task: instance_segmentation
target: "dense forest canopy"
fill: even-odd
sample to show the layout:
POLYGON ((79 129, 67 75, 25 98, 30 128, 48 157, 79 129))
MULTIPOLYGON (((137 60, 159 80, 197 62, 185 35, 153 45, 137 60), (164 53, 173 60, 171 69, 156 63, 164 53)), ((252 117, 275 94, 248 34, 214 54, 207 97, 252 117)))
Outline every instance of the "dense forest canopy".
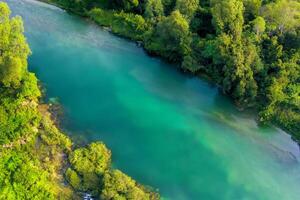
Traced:
POLYGON ((0 199, 10 200, 23 199, 41 200, 48 199, 82 199, 82 192, 90 193, 95 199, 135 199, 152 200, 159 199, 159 195, 147 189, 120 171, 111 168, 111 153, 102 142, 96 142, 81 148, 73 149, 71 140, 57 129, 48 110, 48 105, 39 103, 40 92, 37 79, 34 74, 29 72, 27 68, 27 58, 31 52, 23 34, 24 29, 21 17, 10 17, 11 12, 7 4, 0 2, 0 199))
POLYGON ((145 48, 149 53, 161 56, 172 62, 180 63, 182 70, 198 75, 207 75, 222 88, 223 92, 231 96, 240 108, 255 107, 259 113, 259 121, 263 123, 271 122, 275 123, 292 134, 294 139, 300 142, 300 14, 300 1, 294 0, 152 0, 50 0, 78 14, 89 17, 101 25, 109 26, 114 33, 136 40, 142 41, 145 48))

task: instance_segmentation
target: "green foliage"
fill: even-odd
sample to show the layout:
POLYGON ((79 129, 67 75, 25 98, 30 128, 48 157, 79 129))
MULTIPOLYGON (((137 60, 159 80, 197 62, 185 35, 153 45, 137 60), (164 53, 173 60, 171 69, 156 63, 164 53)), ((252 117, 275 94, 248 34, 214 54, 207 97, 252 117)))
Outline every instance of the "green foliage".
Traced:
POLYGON ((24 98, 32 100, 37 100, 41 95, 40 89, 39 89, 38 85, 38 81, 35 75, 32 73, 27 72, 24 76, 22 82, 22 84, 20 88, 18 88, 18 91, 17 96, 20 98, 24 98))
POLYGON ((112 31, 121 35, 127 36, 127 37, 138 40, 142 40, 143 39, 143 35, 147 29, 148 24, 146 22, 142 16, 140 15, 130 13, 130 14, 122 12, 118 13, 115 13, 114 15, 115 19, 112 27, 112 31))
POLYGON ((266 28, 266 23, 264 19, 265 18, 263 18, 259 16, 254 20, 253 20, 252 24, 253 28, 253 32, 255 32, 258 36, 265 32, 266 28))
POLYGON ((3 86, 8 87, 12 87, 16 88, 19 86, 27 67, 27 58, 30 52, 28 45, 27 46, 26 40, 23 34, 24 30, 22 20, 18 17, 10 19, 10 11, 8 7, 5 3, 0 2, 0 82, 3 86))
POLYGON ((262 4, 262 0, 243 0, 244 8, 245 6, 244 16, 246 21, 248 22, 254 19, 258 16, 260 8, 261 8, 262 4))
POLYGON ((17 17, 10 19, 10 10, 6 4, 0 2, 0 82, 0 114, 1 118, 0 125, 0 144, 11 142, 15 140, 32 134, 32 130, 38 126, 40 117, 37 110, 37 99, 40 95, 39 89, 37 86, 37 80, 33 74, 27 72, 27 58, 30 52, 30 50, 23 34, 24 30, 21 18, 17 17))
MULTIPOLYGON (((86 12, 96 7, 107 8, 111 6, 111 1, 107 0, 55 0, 55 2, 59 4, 61 6, 65 7, 69 10, 78 14, 82 15, 86 15, 86 12)), ((50 2, 54 2, 54 0, 49 0, 50 2)))
POLYGON ((71 153, 69 157, 70 163, 73 169, 69 168, 66 172, 67 179, 72 186, 76 189, 83 191, 88 191, 95 195, 99 194, 101 187, 100 189, 101 182, 101 178, 106 171, 110 168, 111 162, 111 152, 107 149, 103 143, 99 142, 90 144, 87 148, 80 148, 71 153))
POLYGON ((220 77, 223 77, 222 85, 225 92, 232 94, 234 98, 238 100, 240 103, 247 104, 255 99, 257 91, 257 86, 253 75, 253 71, 251 67, 254 61, 249 55, 250 52, 255 54, 251 57, 259 58, 256 54, 256 48, 251 44, 251 40, 247 39, 243 39, 243 26, 244 22, 243 15, 243 5, 241 1, 237 0, 228 0, 230 1, 214 2, 212 10, 213 19, 218 35, 216 39, 215 47, 218 53, 218 57, 213 55, 214 64, 222 66, 222 70, 217 73, 221 73, 220 77))
POLYGON ((150 193, 145 192, 135 181, 120 171, 118 170, 111 170, 113 171, 104 174, 103 181, 103 189, 101 195, 101 199, 122 200, 130 199, 132 200, 136 199, 145 200, 155 199, 155 197, 152 197, 150 193))
POLYGON ((91 10, 88 14, 94 21, 101 25, 110 27, 112 31, 113 32, 120 35, 125 36, 132 39, 138 40, 142 40, 144 34, 148 27, 148 25, 144 18, 138 14, 126 13, 123 12, 117 13, 111 11, 103 10, 99 8, 96 8, 91 10))
POLYGON ((165 14, 168 15, 173 11, 176 4, 176 0, 162 0, 162 3, 164 7, 165 14))
POLYGON ((44 113, 42 116, 42 119, 40 125, 41 129, 40 132, 40 136, 44 143, 45 143, 49 146, 54 146, 56 145, 69 152, 70 150, 71 152, 72 143, 70 139, 64 134, 58 130, 56 126, 54 125, 52 120, 51 120, 50 116, 46 116, 48 115, 44 113))
POLYGON ((264 87, 266 88, 266 92, 264 98, 265 99, 264 106, 260 113, 261 121, 271 120, 275 121, 287 130, 293 133, 293 137, 300 143, 299 121, 300 117, 300 105, 299 101, 300 93, 300 84, 299 80, 300 74, 300 50, 288 56, 286 55, 282 55, 282 49, 278 44, 276 38, 272 38, 270 48, 276 48, 272 51, 270 51, 269 59, 278 60, 271 63, 266 63, 267 68, 265 69, 264 74, 266 81, 264 87))
POLYGON ((0 186, 1 190, 0 195, 0 199, 14 200, 17 199, 55 199, 55 195, 51 189, 51 184, 48 180, 49 174, 42 169, 39 165, 38 161, 30 159, 30 155, 22 152, 10 151, 1 151, 2 155, 0 158, 0 186))
POLYGON ((164 15, 164 8, 161 0, 147 0, 145 6, 145 12, 144 14, 146 18, 151 18, 149 19, 159 17, 164 15))
POLYGON ((111 152, 106 148, 104 144, 100 142, 96 142, 89 145, 88 147, 76 149, 75 151, 70 154, 69 158, 71 166, 67 169, 66 174, 66 178, 72 187, 80 191, 90 192, 95 196, 101 196, 101 199, 159 199, 158 194, 149 191, 145 189, 139 185, 132 179, 118 170, 113 170, 110 168, 111 162, 111 152))
POLYGON ((138 7, 139 3, 139 1, 137 0, 112 0, 111 3, 115 9, 116 8, 121 9, 125 11, 132 11, 136 8, 138 7))
POLYGON ((0 3, 0 69, 1 73, 0 96, 0 195, 0 199, 6 199, 10 200, 21 199, 64 199, 71 198, 72 192, 66 187, 60 185, 61 180, 58 175, 58 171, 61 170, 61 161, 58 155, 62 155, 64 148, 60 148, 61 143, 61 138, 56 140, 49 152, 49 146, 47 146, 42 139, 37 139, 39 136, 43 139, 43 134, 50 134, 55 135, 51 129, 40 131, 40 126, 45 117, 39 112, 38 103, 38 99, 41 95, 35 75, 27 71, 27 57, 30 51, 23 34, 23 28, 21 18, 18 17, 10 19, 9 15, 10 11, 8 7, 5 3, 0 3))
POLYGON ((113 25, 114 17, 114 13, 110 11, 104 10, 100 8, 95 8, 90 11, 89 10, 89 15, 91 18, 93 20, 100 25, 108 27, 112 27, 113 25))
POLYGON ((210 11, 210 8, 199 8, 196 12, 193 19, 192 19, 190 24, 192 32, 197 33, 198 36, 202 38, 206 37, 206 36, 215 34, 215 29, 212 23, 212 15, 210 11))
POLYGON ((90 144, 87 148, 82 148, 78 149, 71 153, 69 158, 70 162, 76 171, 81 174, 88 173, 95 173, 100 175, 102 174, 110 167, 111 163, 111 153, 106 147, 103 143, 99 142, 95 143, 90 144))
POLYGON ((194 16, 195 13, 199 6, 199 0, 176 0, 176 10, 177 8, 180 12, 182 14, 190 21, 194 16))
POLYGON ((182 69, 187 70, 190 72, 195 73, 200 69, 201 69, 201 66, 197 63, 197 59, 192 56, 193 55, 187 55, 189 56, 185 56, 183 61, 182 64, 182 69))
POLYGON ((278 0, 278 1, 268 4, 263 7, 261 11, 262 16, 264 17, 268 24, 268 27, 269 31, 277 31, 281 34, 298 29, 300 26, 300 2, 295 0, 278 0))
POLYGON ((68 168, 66 172, 66 178, 68 182, 69 182, 72 187, 78 190, 82 189, 81 188, 81 179, 77 173, 75 172, 77 171, 75 171, 70 168, 68 168))
POLYGON ((157 25, 150 37, 148 36, 146 42, 145 47, 152 52, 163 56, 173 61, 182 61, 183 57, 189 53, 191 40, 190 36, 189 25, 187 21, 181 13, 177 10, 172 12, 170 16, 163 18, 157 25))
POLYGON ((243 13, 244 9, 243 4, 240 0, 232 0, 224 1, 212 0, 211 5, 212 3, 212 9, 211 7, 213 18, 213 22, 217 31, 218 34, 226 33, 227 34, 232 35, 233 39, 235 40, 240 38, 243 30, 243 26, 244 22, 243 13))
MULTIPOLYGON (((0 94, 0 114, 1 118, 0 125, 0 144, 8 143, 18 139, 26 137, 31 134, 35 132, 34 130, 38 125, 40 120, 40 116, 37 109, 37 104, 35 100, 37 96, 29 96, 28 98, 28 93, 26 94, 28 88, 24 89, 23 87, 27 85, 22 83, 21 90, 22 92, 26 91, 25 94, 27 98, 23 97, 24 93, 12 93, 12 91, 8 89, 0 89, 1 93, 0 94)), ((34 86, 32 92, 35 90, 34 86)))

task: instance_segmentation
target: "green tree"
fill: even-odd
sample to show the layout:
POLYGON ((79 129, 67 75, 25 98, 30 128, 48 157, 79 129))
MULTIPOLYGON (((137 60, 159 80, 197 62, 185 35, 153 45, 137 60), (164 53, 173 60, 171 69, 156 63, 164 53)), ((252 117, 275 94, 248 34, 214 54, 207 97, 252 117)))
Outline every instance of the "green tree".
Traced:
POLYGON ((189 25, 187 21, 177 9, 176 11, 172 12, 170 16, 163 18, 157 25, 151 36, 146 43, 146 47, 147 49, 157 53, 157 52, 161 55, 166 57, 172 61, 182 61, 183 57, 189 53, 190 51, 191 35, 190 37, 189 25))
POLYGON ((32 134, 32 127, 38 126, 39 120, 39 115, 37 109, 37 104, 35 103, 40 95, 40 93, 35 76, 27 71, 27 58, 30 52, 29 47, 23 34, 24 30, 21 18, 19 17, 10 18, 10 11, 6 3, 0 3, 0 111, 1 118, 0 121, 0 144, 12 142, 22 137, 26 137, 30 134, 32 134))
POLYGON ((100 177, 110 168, 111 162, 111 153, 102 142, 91 143, 87 148, 80 148, 71 153, 69 157, 70 162, 73 169, 68 169, 66 173, 67 179, 68 177, 69 182, 74 188, 78 187, 79 182, 81 182, 80 190, 92 192, 94 194, 98 194, 99 192, 101 181, 100 177), (81 177, 79 181, 79 176, 81 177))
POLYGON ((176 4, 176 0, 162 0, 162 4, 164 5, 164 10, 166 15, 169 15, 173 10, 176 4))
POLYGON ((49 180, 49 174, 41 168, 36 160, 30 159, 30 155, 24 152, 10 151, 2 151, 0 159, 0 189, 1 187, 0 195, 0 199, 14 200, 17 199, 55 199, 53 188, 49 180))
POLYGON ((267 22, 269 31, 279 31, 280 34, 291 31, 295 30, 300 27, 300 2, 295 0, 278 0, 278 1, 268 4, 263 7, 261 11, 262 16, 264 17, 267 22))
POLYGON ((293 138, 300 142, 300 128, 299 124, 300 116, 300 98, 299 100, 300 92, 300 86, 299 82, 300 70, 300 49, 288 53, 286 52, 276 36, 270 37, 265 36, 262 45, 262 51, 265 64, 264 70, 260 76, 264 79, 260 83, 260 88, 262 91, 262 108, 260 112, 260 120, 264 122, 267 121, 275 121, 287 130, 293 133, 293 138))
POLYGON ((138 7, 139 3, 139 1, 137 0, 113 0, 111 1, 114 8, 123 9, 125 11, 132 11, 136 8, 138 7))
POLYGON ((220 65, 221 69, 219 72, 223 75, 222 85, 225 92, 231 94, 237 100, 239 104, 246 105, 254 101, 257 94, 257 85, 254 77, 254 73, 252 68, 259 58, 255 47, 248 38, 244 38, 243 31, 244 20, 243 17, 243 3, 239 0, 230 0, 226 1, 213 1, 212 13, 213 17, 213 22, 216 28, 218 35, 215 46, 219 55, 213 55, 215 64, 220 65), (254 54, 249 58, 249 53, 254 54))
POLYGON ((175 8, 179 10, 181 14, 183 14, 189 21, 194 17, 195 13, 199 6, 199 0, 177 0, 176 2, 176 6, 175 8))
POLYGON ((22 21, 20 17, 15 17, 10 20, 10 11, 6 3, 0 2, 0 82, 3 86, 8 87, 12 87, 16 88, 20 86, 20 83, 27 69, 27 58, 30 52, 29 47, 23 34, 24 30, 22 21))
POLYGON ((146 18, 153 18, 157 17, 165 15, 164 14, 164 8, 162 3, 161 0, 147 0, 145 6, 145 12, 144 14, 146 18))
POLYGON ((70 162, 76 171, 80 173, 88 172, 92 172, 98 174, 102 174, 110 167, 111 161, 111 153, 102 142, 98 142, 90 144, 87 148, 80 148, 71 153, 69 158, 70 162))
POLYGON ((260 36, 266 29, 266 24, 264 18, 263 18, 259 16, 260 17, 258 17, 252 22, 253 30, 256 34, 256 35, 260 36))
POLYGON ((243 14, 244 9, 242 1, 238 0, 231 0, 225 1, 213 0, 211 1, 212 7, 213 23, 215 27, 218 34, 226 33, 227 34, 232 36, 234 40, 240 40, 242 34, 244 21, 243 14))
POLYGON ((68 182, 69 182, 72 187, 78 190, 81 190, 81 179, 77 173, 75 172, 77 171, 75 171, 70 168, 68 168, 66 172, 66 178, 68 182))
POLYGON ((151 198, 150 194, 146 192, 141 188, 137 184, 135 181, 120 171, 118 170, 114 170, 112 171, 104 174, 103 181, 103 188, 101 194, 101 199, 121 200, 132 199, 146 200, 150 200, 151 198))
POLYGON ((251 21, 256 18, 259 14, 259 11, 262 5, 262 0, 243 0, 243 2, 245 9, 244 14, 246 22, 247 21, 251 21))

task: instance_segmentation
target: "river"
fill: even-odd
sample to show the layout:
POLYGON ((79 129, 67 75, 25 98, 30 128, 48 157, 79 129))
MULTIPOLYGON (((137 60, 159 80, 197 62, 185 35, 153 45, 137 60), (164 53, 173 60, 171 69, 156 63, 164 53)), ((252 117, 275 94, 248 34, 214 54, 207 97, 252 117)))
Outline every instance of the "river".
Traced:
POLYGON ((165 199, 184 200, 240 200, 245 199, 280 200, 295 200, 300 198, 300 155, 298 147, 286 133, 273 127, 259 127, 251 114, 237 111, 229 99, 218 92, 217 88, 202 80, 180 73, 175 67, 160 60, 149 56, 133 42, 117 37, 88 21, 69 14, 53 6, 30 0, 3 0, 10 5, 14 15, 20 15, 24 18, 25 32, 32 50, 32 54, 29 60, 29 69, 35 73, 46 90, 46 98, 58 98, 63 107, 65 114, 61 125, 75 141, 91 141, 102 140, 113 152, 113 165, 131 176, 142 184, 149 185, 158 190, 165 199))

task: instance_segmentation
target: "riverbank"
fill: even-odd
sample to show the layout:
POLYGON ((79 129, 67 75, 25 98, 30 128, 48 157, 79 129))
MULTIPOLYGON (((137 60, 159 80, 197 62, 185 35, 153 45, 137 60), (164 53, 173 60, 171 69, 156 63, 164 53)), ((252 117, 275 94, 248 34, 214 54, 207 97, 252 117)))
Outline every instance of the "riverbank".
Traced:
MULTIPOLYGON (((250 101, 246 99, 241 100, 237 100, 235 94, 231 94, 224 89, 223 83, 224 83, 218 75, 205 67, 197 61, 196 55, 206 53, 207 49, 203 47, 204 43, 193 33, 191 37, 192 39, 191 49, 193 56, 191 57, 186 56, 178 60, 179 55, 172 58, 169 53, 158 48, 157 44, 153 44, 154 36, 150 36, 153 32, 157 24, 160 19, 150 20, 139 14, 117 10, 106 9, 102 7, 98 7, 88 10, 84 8, 80 11, 74 8, 71 8, 55 0, 43 0, 41 1, 55 5, 72 13, 89 19, 101 26, 108 27, 108 30, 117 35, 135 41, 144 48, 146 52, 153 56, 158 56, 168 61, 176 64, 180 70, 191 75, 203 78, 215 84, 225 93, 230 96, 240 110, 248 109, 257 112, 257 117, 256 118, 258 123, 265 124, 271 123, 281 128, 292 135, 294 140, 299 142, 300 136, 299 124, 300 116, 297 112, 297 109, 290 109, 296 106, 291 106, 291 108, 287 108, 278 103, 278 106, 273 106, 274 103, 269 105, 266 104, 268 97, 267 91, 255 100, 250 101), (198 48, 202 48, 200 54, 198 48)), ((216 68, 216 66, 212 66, 212 68, 216 68)))

